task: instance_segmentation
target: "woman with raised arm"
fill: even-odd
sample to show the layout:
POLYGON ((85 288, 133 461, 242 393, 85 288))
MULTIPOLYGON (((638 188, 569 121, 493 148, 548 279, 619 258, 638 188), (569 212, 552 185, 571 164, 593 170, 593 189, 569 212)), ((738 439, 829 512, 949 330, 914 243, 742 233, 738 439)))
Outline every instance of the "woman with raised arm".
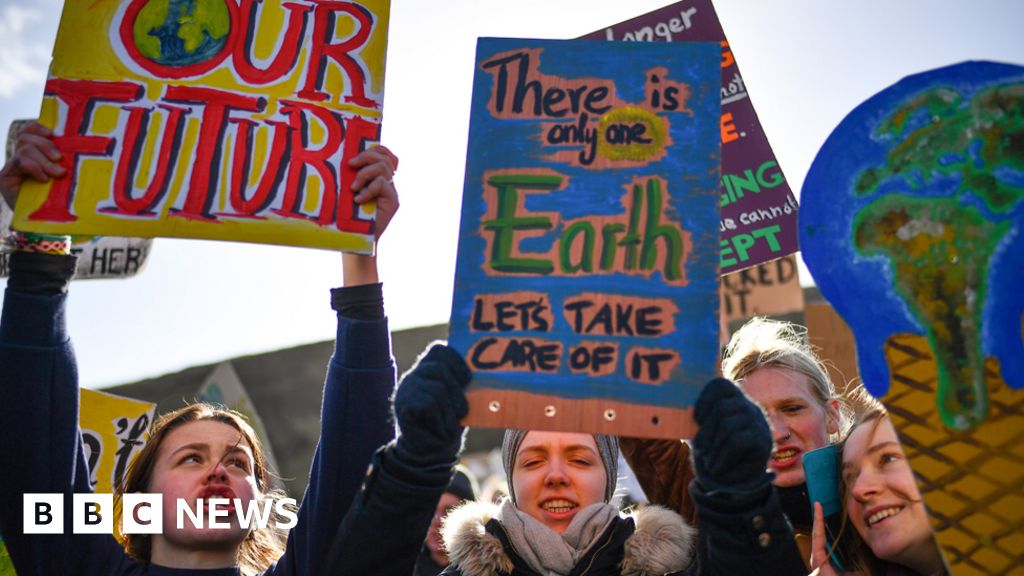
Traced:
MULTIPOLYGON (((72 494, 91 492, 78 425, 78 386, 76 364, 65 325, 67 290, 76 265, 67 238, 16 233, 11 240, 10 271, 0 324, 0 450, 4 462, 0 482, 0 531, 19 576, 66 574, 106 576, 141 575, 322 575, 327 552, 358 489, 374 450, 394 436, 390 414, 395 372, 374 256, 344 254, 344 286, 331 292, 331 303, 338 316, 337 339, 324 386, 320 438, 313 461, 308 487, 286 543, 274 532, 243 528, 232 505, 227 528, 177 529, 173 512, 176 498, 183 498, 193 510, 198 498, 238 498, 243 506, 275 498, 260 445, 250 426, 237 413, 206 405, 189 406, 160 418, 152 430, 149 442, 127 475, 120 492, 163 493, 165 523, 163 534, 130 535, 122 546, 112 535, 72 534, 69 514, 61 535, 23 534, 23 493, 62 493, 69 512, 72 494)), ((67 176, 56 163, 61 158, 48 129, 35 123, 21 133, 14 156, 0 172, 0 191, 11 206, 25 177, 43 181, 67 176)), ((398 159, 384 147, 365 150, 350 161, 358 173, 353 184, 357 202, 378 201, 377 233, 382 233, 399 205, 392 178, 398 159)))
MULTIPOLYGON (((875 402, 855 423, 841 447, 840 466, 841 478, 840 493, 844 516, 837 543, 854 574, 890 576, 945 576, 949 573, 934 537, 928 515, 914 476, 893 425, 884 407, 875 402)), ((812 562, 819 576, 836 576, 843 573, 827 561, 825 529, 821 504, 815 503, 812 562)))

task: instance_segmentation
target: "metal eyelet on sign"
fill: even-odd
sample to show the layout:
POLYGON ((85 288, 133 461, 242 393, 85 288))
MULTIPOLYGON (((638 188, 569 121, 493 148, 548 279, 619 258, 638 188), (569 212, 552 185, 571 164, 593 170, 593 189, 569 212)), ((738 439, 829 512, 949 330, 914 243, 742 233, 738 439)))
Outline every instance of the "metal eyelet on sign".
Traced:
POLYGON ((499 401, 491 401, 488 406, 490 411, 492 412, 496 412, 500 411, 501 405, 499 401))
POLYGON ((616 413, 614 409, 607 409, 604 413, 604 417, 608 422, 614 421, 616 417, 616 413))
POLYGON ((549 405, 545 407, 544 412, 545 416, 549 417, 553 417, 557 414, 557 410, 555 406, 553 405, 549 405))

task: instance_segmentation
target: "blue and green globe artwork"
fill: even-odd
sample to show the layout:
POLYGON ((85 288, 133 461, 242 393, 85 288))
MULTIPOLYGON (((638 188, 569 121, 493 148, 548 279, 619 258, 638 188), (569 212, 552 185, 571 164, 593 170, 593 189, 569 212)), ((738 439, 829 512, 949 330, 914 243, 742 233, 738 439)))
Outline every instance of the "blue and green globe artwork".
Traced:
POLYGON ((139 13, 133 25, 133 39, 140 53, 152 61, 165 66, 180 67, 205 62, 219 53, 224 47, 230 31, 230 15, 224 0, 149 0, 139 13))
POLYGON ((859 372, 868 390, 879 399, 887 392, 891 376, 884 352, 885 342, 894 334, 923 334, 934 354, 938 373, 937 408, 944 424, 951 429, 970 430, 986 419, 990 407, 984 371, 985 358, 997 359, 1005 383, 1016 391, 1024 387, 1024 229, 1024 67, 990 62, 967 62, 908 77, 863 102, 838 125, 820 150, 806 178, 801 195, 800 240, 803 257, 820 290, 850 326, 856 338, 859 372))

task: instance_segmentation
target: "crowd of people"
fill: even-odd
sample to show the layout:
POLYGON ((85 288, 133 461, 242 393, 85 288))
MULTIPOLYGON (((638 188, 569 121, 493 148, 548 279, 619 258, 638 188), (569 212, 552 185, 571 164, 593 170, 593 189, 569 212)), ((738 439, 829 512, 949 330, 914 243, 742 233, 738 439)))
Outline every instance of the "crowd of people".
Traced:
MULTIPOLYGON (((821 574, 939 575, 947 573, 910 467, 886 412, 875 403, 855 419, 797 326, 756 318, 736 333, 725 350, 721 376, 706 384, 693 409, 699 430, 693 440, 668 441, 537 430, 506 430, 501 455, 509 495, 497 502, 481 498, 472 476, 459 466, 471 371, 458 351, 440 343, 431 346, 397 385, 375 256, 343 254, 342 286, 331 291, 331 305, 337 316, 337 338, 324 383, 320 439, 294 527, 288 532, 243 527, 234 513, 228 529, 165 526, 159 534, 75 534, 68 519, 62 534, 26 534, 23 529, 23 493, 75 494, 91 491, 78 422, 78 385, 75 358, 65 324, 68 288, 76 266, 67 237, 15 232, 0 327, 0 449, 5 462, 0 481, 0 532, 19 575, 296 575, 495 576, 821 574), (829 532, 821 507, 808 498, 802 455, 827 445, 837 445, 842 509, 837 529, 829 532), (643 488, 648 503, 623 511, 617 500, 620 449, 643 488)), ((267 503, 284 496, 272 489, 260 442, 243 416, 217 406, 195 403, 159 418, 116 494, 162 493, 166 517, 174 517, 175 501, 217 497, 267 503)), ((22 181, 68 177, 57 163, 61 155, 47 129, 35 123, 21 133, 14 156, 0 171, 0 192, 13 208, 22 181)), ((375 147, 354 157, 356 202, 377 202, 377 235, 384 233, 399 204, 393 178, 399 160, 385 147, 375 147)))

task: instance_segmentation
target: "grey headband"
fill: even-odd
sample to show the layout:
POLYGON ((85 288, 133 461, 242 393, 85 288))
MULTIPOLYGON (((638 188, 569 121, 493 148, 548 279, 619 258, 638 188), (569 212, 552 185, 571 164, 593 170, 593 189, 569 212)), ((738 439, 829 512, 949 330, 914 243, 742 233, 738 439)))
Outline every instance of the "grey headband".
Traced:
MULTIPOLYGON (((597 434, 593 435, 600 456, 603 462, 606 474, 606 482, 604 502, 610 502, 615 490, 617 479, 617 468, 619 452, 619 445, 617 437, 597 434)), ((502 447, 502 460, 508 484, 509 494, 514 505, 518 506, 513 486, 512 475, 516 455, 522 442, 529 430, 506 429, 502 447)))

